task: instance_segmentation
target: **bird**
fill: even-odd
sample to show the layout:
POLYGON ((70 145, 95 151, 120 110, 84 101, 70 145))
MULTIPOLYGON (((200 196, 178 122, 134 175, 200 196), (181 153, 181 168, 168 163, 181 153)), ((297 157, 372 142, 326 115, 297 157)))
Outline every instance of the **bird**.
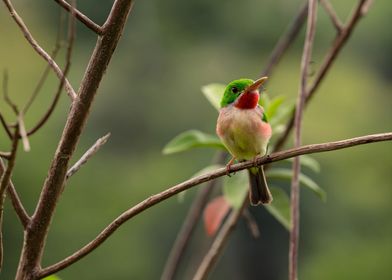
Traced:
MULTIPOLYGON (((219 114, 216 127, 216 132, 221 141, 228 151, 233 157, 226 166, 227 174, 230 175, 230 167, 234 160, 243 161, 255 159, 259 156, 264 156, 267 152, 267 147, 272 134, 272 130, 263 107, 258 104, 260 94, 259 89, 269 77, 262 77, 254 81, 251 79, 238 79, 230 82, 226 87, 221 100, 219 114)), ((272 196, 267 184, 263 168, 262 166, 248 168, 250 187, 249 194, 250 204, 254 206, 261 204, 268 204, 272 202, 272 196)))

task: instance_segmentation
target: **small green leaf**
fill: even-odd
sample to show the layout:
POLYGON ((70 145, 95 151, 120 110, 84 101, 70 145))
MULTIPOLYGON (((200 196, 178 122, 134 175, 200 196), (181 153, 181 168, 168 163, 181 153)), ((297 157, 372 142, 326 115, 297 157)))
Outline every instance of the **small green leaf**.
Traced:
POLYGON ((226 86, 222 84, 217 83, 214 83, 203 86, 201 89, 203 93, 210 103, 218 110, 220 109, 220 103, 223 96, 224 92, 226 86))
MULTIPOLYGON (((323 201, 326 201, 326 193, 318 184, 305 174, 301 173, 299 176, 299 180, 302 185, 309 188, 311 190, 323 201)), ((291 181, 293 173, 291 169, 281 168, 273 168, 267 172, 267 178, 272 179, 278 179, 289 180, 291 181)))
POLYGON ((53 275, 48 276, 42 279, 45 280, 61 280, 59 277, 53 274, 53 275))
POLYGON ((164 147, 163 152, 165 154, 169 154, 181 152, 197 147, 212 147, 221 148, 225 149, 223 145, 217 136, 208 134, 197 130, 189 130, 180 134, 173 139, 164 147))
POLYGON ((245 171, 239 172, 235 174, 236 175, 230 177, 226 176, 224 179, 223 192, 225 198, 231 206, 235 209, 239 209, 241 206, 248 192, 249 184, 247 173, 246 169, 245 171))
MULTIPOLYGON (((218 164, 214 164, 205 167, 197 172, 192 176, 190 177, 192 178, 205 174, 211 172, 215 170, 223 167, 223 165, 218 164)), ((184 201, 187 190, 186 190, 179 193, 178 192, 177 198, 178 202, 182 203, 184 201)))
POLYGON ((280 106, 283 102, 284 101, 284 97, 278 96, 271 101, 266 109, 266 113, 270 119, 273 119, 278 111, 280 106))
MULTIPOLYGON (((320 172, 320 166, 319 162, 312 157, 311 157, 307 155, 302 155, 300 161, 301 166, 302 166, 306 167, 315 172, 318 173, 320 172)), ((289 158, 284 161, 293 162, 294 158, 289 158)))
POLYGON ((270 190, 273 197, 273 200, 271 204, 268 204, 264 205, 264 206, 268 212, 288 230, 292 229, 291 228, 290 202, 289 198, 285 191, 280 188, 270 186, 270 190))

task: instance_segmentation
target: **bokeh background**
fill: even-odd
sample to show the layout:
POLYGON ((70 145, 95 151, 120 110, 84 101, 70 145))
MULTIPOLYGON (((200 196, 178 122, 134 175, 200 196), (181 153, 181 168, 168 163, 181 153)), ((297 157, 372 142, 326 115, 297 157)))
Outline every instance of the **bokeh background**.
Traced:
MULTIPOLYGON (((177 155, 165 156, 161 153, 163 146, 178 133, 193 127, 213 134, 217 113, 201 93, 200 87, 211 82, 225 83, 240 77, 258 78, 274 45, 304 1, 270 0, 217 1, 201 0, 136 1, 121 40, 99 90, 91 115, 75 156, 74 161, 97 139, 108 132, 112 133, 110 140, 98 154, 70 180, 60 201, 50 231, 43 265, 49 265, 69 255, 93 238, 118 214, 149 196, 186 179, 211 161, 214 150, 200 149, 177 155)), ((392 143, 380 143, 316 155, 323 172, 312 176, 328 193, 327 203, 323 203, 305 188, 302 192, 301 213, 301 238, 299 272, 301 279, 392 279, 392 143)), ((369 13, 360 23, 305 113, 303 144, 318 143, 392 130, 392 34, 389 28, 392 4, 388 1, 375 1, 369 13)), ((168 254, 195 192, 190 190, 181 204, 175 197, 157 205, 128 222, 92 254, 57 275, 63 279, 159 279, 168 254)), ((261 239, 252 238, 245 224, 241 220, 210 279, 287 279, 288 232, 262 208, 252 208, 252 212, 261 227, 261 239)), ((31 138, 32 152, 26 153, 20 150, 13 180, 28 210, 32 213, 62 130, 69 107, 69 100, 64 93, 53 117, 42 130, 31 138)), ((7 69, 9 74, 9 91, 13 99, 22 106, 32 91, 46 64, 29 46, 1 3, 0 8, 0 70, 7 69)), ((18 1, 12 1, 38 42, 49 51, 55 43, 59 9, 53 1, 18 1)), ((295 99, 298 90, 300 61, 304 35, 304 31, 271 76, 266 90, 270 96, 284 95, 289 101, 295 99)), ((0 279, 13 279, 23 238, 21 225, 7 201, 4 228, 6 258, 0 279)), ((77 88, 95 43, 95 35, 79 23, 70 74, 71 83, 77 88)), ((199 226, 189 252, 184 258, 178 279, 190 279, 212 239, 199 226)), ((325 13, 320 7, 312 68, 316 71, 336 33, 325 13)), ((47 107, 57 86, 58 80, 51 74, 38 99, 26 117, 27 127, 33 125, 47 107)), ((101 25, 112 5, 112 1, 78 0, 78 8, 101 25)), ((336 1, 331 1, 342 19, 346 18, 357 1, 336 1)), ((0 150, 9 150, 9 145, 5 133, 0 130, 0 150)), ((0 108, 9 121, 14 119, 2 98, 0 108)), ((58 57, 59 64, 64 61, 64 50, 58 57)))

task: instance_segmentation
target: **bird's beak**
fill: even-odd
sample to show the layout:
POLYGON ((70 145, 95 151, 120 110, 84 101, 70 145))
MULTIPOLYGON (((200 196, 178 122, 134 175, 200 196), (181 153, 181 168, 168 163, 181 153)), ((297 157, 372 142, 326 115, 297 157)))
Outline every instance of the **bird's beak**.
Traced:
POLYGON ((256 90, 261 87, 268 78, 269 77, 262 77, 258 79, 252 84, 246 88, 246 91, 249 92, 256 90))

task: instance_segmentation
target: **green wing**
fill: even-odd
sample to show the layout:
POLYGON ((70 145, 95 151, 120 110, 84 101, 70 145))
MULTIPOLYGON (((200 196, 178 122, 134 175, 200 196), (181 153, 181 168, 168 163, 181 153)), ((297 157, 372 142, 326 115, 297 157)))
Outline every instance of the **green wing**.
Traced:
POLYGON ((263 111, 262 121, 266 122, 267 124, 269 121, 269 119, 266 113, 264 112, 263 111))

